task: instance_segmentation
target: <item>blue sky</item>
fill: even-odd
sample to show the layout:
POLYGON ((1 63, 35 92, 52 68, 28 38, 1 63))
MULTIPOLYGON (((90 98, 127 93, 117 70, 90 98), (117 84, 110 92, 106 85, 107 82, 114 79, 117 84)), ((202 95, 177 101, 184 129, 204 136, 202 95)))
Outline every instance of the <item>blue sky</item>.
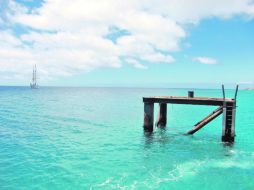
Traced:
MULTIPOLYGON (((229 9, 229 0, 215 1, 205 0, 207 1, 191 0, 193 2, 186 5, 184 1, 166 1, 168 9, 161 5, 154 5, 154 1, 150 1, 145 5, 136 1, 131 1, 122 5, 121 1, 113 0, 101 2, 84 1, 62 2, 51 0, 45 2, 29 0, 20 0, 16 1, 4 0, 0 10, 0 85, 26 85, 30 83, 32 65, 37 64, 40 84, 58 86, 107 86, 152 87, 219 87, 222 82, 230 86, 238 82, 242 87, 252 87, 254 81, 253 74, 254 66, 253 62, 254 58, 254 2, 247 0, 233 0, 229 9), (64 5, 68 8, 60 7, 64 5)), ((161 4, 165 4, 165 0, 160 0, 161 4)))

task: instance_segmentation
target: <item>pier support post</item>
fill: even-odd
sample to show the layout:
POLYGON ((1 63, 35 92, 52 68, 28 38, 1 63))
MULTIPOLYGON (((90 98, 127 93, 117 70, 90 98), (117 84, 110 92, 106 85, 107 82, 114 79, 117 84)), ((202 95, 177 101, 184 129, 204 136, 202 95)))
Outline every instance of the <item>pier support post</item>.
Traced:
POLYGON ((154 103, 152 103, 144 102, 144 126, 143 126, 145 131, 150 132, 154 131, 153 130, 154 116, 154 103))
POLYGON ((236 107, 236 103, 234 102, 226 102, 224 103, 223 114, 223 120, 222 137, 222 141, 225 142, 234 142, 235 132, 235 121, 236 107))
POLYGON ((167 118, 167 104, 165 103, 161 103, 159 104, 159 108, 156 124, 156 126, 160 126, 164 127, 166 126, 167 118))
POLYGON ((188 91, 188 98, 193 98, 194 96, 194 91, 188 91))

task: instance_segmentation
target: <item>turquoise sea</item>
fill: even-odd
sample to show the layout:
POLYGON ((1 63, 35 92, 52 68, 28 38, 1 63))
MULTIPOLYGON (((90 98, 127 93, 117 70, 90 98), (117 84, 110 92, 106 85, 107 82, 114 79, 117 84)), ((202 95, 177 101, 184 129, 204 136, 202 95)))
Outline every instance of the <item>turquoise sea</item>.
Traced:
MULTIPOLYGON (((143 96, 166 95, 173 95, 186 96, 188 89, 155 89, 123 88, 68 88, 42 87, 36 91, 26 87, 0 87, 0 190, 36 189, 154 189, 195 190, 199 189, 218 190, 250 190, 254 188, 254 91, 248 91, 240 90, 238 94, 238 104, 236 120, 236 136, 234 145, 226 145, 221 142, 222 122, 221 116, 198 132, 193 136, 187 136, 183 135, 197 122, 212 111, 215 107, 183 105, 168 105, 168 122, 165 129, 155 129, 153 134, 147 136, 143 131, 143 96)), ((195 90, 195 96, 222 97, 221 90, 195 90)), ((231 98, 234 94, 234 90, 227 90, 226 95, 231 98)), ((155 115, 159 107, 155 105, 155 115)))

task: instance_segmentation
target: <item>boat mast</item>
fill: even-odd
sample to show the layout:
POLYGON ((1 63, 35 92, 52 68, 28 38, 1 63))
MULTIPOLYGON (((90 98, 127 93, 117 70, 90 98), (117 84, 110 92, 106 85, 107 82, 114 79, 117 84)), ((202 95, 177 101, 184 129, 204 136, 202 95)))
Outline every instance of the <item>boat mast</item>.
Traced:
POLYGON ((34 72, 34 81, 35 87, 37 82, 36 79, 36 65, 35 63, 34 72))
POLYGON ((31 84, 35 83, 34 82, 34 67, 33 65, 33 70, 32 79, 32 83, 31 84))
POLYGON ((34 89, 38 88, 37 83, 37 72, 36 63, 33 67, 32 83, 31 81, 30 86, 33 90, 34 89))
POLYGON ((33 68, 32 83, 32 85, 36 86, 37 84, 37 78, 36 73, 37 75, 36 71, 37 73, 36 69, 36 65, 34 65, 33 68))

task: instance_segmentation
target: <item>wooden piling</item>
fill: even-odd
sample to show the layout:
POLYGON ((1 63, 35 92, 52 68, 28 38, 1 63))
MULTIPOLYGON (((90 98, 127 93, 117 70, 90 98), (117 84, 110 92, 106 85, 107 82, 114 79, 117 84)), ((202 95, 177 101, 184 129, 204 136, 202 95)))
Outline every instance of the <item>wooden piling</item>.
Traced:
POLYGON ((146 102, 144 102, 144 126, 143 126, 145 131, 150 132, 154 131, 153 130, 154 116, 154 103, 146 102))
POLYGON ((226 102, 224 103, 223 114, 223 120, 222 137, 222 141, 225 142, 234 142, 235 132, 235 121, 236 103, 234 102, 226 102))
POLYGON ((194 91, 188 91, 188 96, 189 98, 193 98, 194 96, 194 91))
POLYGON ((159 108, 156 124, 156 126, 160 126, 162 127, 166 126, 167 118, 167 104, 165 103, 159 103, 159 108))

